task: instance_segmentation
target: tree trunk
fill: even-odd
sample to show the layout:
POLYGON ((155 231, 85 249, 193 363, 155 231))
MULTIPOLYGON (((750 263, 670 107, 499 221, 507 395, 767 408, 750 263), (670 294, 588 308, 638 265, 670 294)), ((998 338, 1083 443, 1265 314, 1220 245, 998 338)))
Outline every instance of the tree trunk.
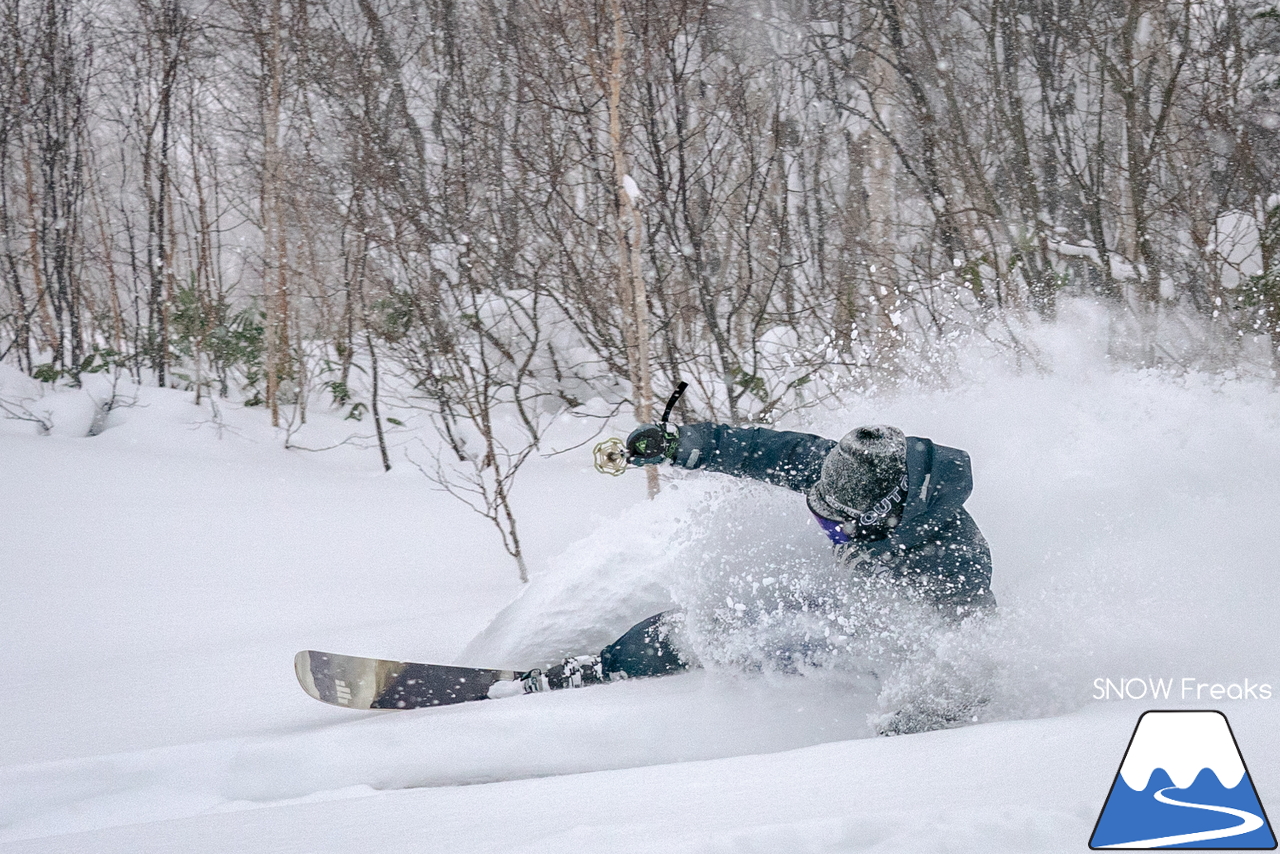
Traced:
MULTIPOLYGON (((628 369, 633 390, 635 418, 642 424, 653 420, 653 397, 649 349, 649 320, 647 291, 641 267, 643 230, 640 214, 628 185, 635 186, 629 174, 622 131, 621 108, 621 87, 626 43, 621 0, 609 0, 608 6, 613 26, 612 52, 606 77, 610 148, 612 156, 614 185, 617 208, 615 223, 619 275, 618 290, 623 313, 624 338, 628 359, 628 369)), ((652 498, 660 491, 657 467, 648 467, 646 471, 648 495, 652 498)))
POLYGON ((279 426, 279 398, 281 382, 288 365, 288 297, 286 236, 283 220, 283 179, 279 135, 283 78, 281 0, 271 0, 266 47, 267 82, 263 108, 264 135, 262 205, 264 252, 264 289, 266 365, 266 391, 265 402, 270 411, 272 426, 279 426))

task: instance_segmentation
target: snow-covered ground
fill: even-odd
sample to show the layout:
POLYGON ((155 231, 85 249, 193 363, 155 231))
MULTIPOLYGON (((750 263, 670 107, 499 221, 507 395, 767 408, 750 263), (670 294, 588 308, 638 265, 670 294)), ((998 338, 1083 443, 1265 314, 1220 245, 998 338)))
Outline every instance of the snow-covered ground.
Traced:
MULTIPOLYGON (((1111 370, 1072 340, 1061 345, 1053 375, 1013 375, 990 369, 949 391, 857 398, 786 424, 836 436, 859 423, 889 423, 972 453, 976 487, 968 506, 991 542, 1000 615, 986 624, 929 633, 876 681, 839 667, 798 676, 710 668, 675 677, 408 713, 358 713, 309 700, 293 681, 292 654, 303 647, 429 661, 528 666, 561 651, 590 648, 675 600, 698 614, 769 574, 821 566, 824 542, 796 496, 706 475, 678 477, 651 503, 637 474, 613 480, 592 472, 587 449, 531 462, 516 495, 535 578, 524 590, 489 524, 437 490, 403 456, 412 435, 404 430, 393 472, 382 473, 375 451, 351 445, 320 453, 286 449, 261 412, 224 405, 219 419, 180 392, 140 389, 135 406, 115 410, 98 436, 38 435, 30 422, 0 420, 0 638, 7 699, 0 714, 0 842, 6 852, 687 851, 1083 852, 1139 714, 1148 708, 1218 708, 1227 713, 1264 806, 1280 809, 1280 525, 1280 396, 1261 382, 1111 370), (975 724, 960 729, 894 738, 875 737, 872 720, 901 701, 945 685, 978 682, 989 701, 975 724), (1095 700, 1095 679, 1175 679, 1170 699, 1095 700), (1183 678, 1193 684, 1270 684, 1272 699, 1182 698, 1183 678)), ((293 442, 318 448, 342 440, 354 424, 316 411, 293 442)), ((741 658, 752 637, 702 639, 707 659, 741 658)), ((43 404, 74 434, 78 392, 43 404)), ((35 394, 13 372, 0 374, 0 393, 35 394)))

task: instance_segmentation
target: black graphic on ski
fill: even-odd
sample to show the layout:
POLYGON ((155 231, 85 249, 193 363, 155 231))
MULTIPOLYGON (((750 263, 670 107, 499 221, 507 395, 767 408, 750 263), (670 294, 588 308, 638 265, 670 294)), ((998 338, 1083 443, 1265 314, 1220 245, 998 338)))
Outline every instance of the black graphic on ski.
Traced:
POLYGON ((330 704, 355 709, 406 709, 439 706, 489 698, 491 689, 503 682, 495 692, 495 697, 523 693, 521 680, 526 674, 508 670, 484 669, 393 661, 313 651, 301 651, 295 657, 295 670, 299 683, 311 697, 330 704))

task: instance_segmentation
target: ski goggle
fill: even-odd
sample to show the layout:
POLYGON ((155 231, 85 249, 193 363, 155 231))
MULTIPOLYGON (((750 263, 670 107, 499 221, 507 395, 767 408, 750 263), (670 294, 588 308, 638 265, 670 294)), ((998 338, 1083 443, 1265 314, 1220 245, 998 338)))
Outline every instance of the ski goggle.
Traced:
POLYGON ((828 519, 816 513, 813 513, 814 517, 825 534, 835 545, 841 545, 850 542, 852 539, 851 535, 845 530, 845 524, 851 523, 842 523, 834 520, 828 519))

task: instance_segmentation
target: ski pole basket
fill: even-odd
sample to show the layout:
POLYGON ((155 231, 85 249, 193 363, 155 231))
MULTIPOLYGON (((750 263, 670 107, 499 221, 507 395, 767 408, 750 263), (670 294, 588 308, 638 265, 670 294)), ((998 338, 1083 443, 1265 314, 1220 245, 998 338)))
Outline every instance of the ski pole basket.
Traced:
POLYGON ((616 437, 612 437, 597 444, 594 449, 594 468, 600 473, 615 476, 623 475, 628 467, 626 456, 626 449, 622 440, 616 437))

